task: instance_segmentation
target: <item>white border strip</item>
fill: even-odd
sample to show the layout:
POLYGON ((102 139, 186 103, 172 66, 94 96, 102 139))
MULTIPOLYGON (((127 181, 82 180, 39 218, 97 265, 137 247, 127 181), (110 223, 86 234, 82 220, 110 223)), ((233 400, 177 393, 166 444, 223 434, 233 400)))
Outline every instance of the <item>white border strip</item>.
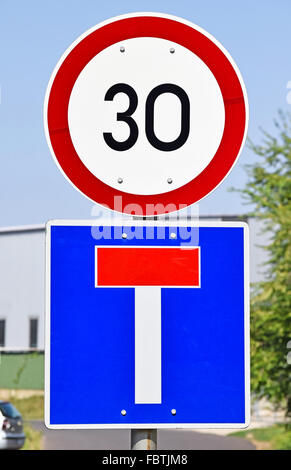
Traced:
POLYGON ((45 284, 45 360, 44 362, 45 366, 44 389, 45 393, 44 408, 44 418, 45 424, 49 429, 50 425, 50 359, 50 354, 51 330, 50 326, 51 288, 51 228, 52 224, 48 223, 46 226, 45 249, 45 277, 46 275, 45 284))
POLYGON ((98 221, 86 220, 52 220, 46 223, 46 289, 45 312, 45 324, 46 328, 45 337, 45 424, 47 428, 52 429, 161 429, 165 428, 178 429, 240 429, 248 427, 250 423, 250 350, 249 327, 249 315, 250 311, 249 300, 249 228, 248 224, 244 222, 216 221, 189 221, 185 220, 169 221, 137 220, 131 221, 127 220, 111 221, 107 219, 98 221), (245 347, 245 423, 134 423, 84 424, 66 425, 68 424, 54 425, 50 424, 50 314, 50 258, 51 226, 96 226, 112 226, 160 226, 169 227, 173 226, 178 227, 229 227, 240 227, 244 229, 244 297, 245 347))
POLYGON ((246 402, 245 407, 245 413, 246 427, 248 427, 250 423, 250 398, 251 394, 250 385, 250 265, 249 261, 250 259, 249 236, 249 227, 247 223, 243 223, 244 233, 244 314, 245 336, 245 398, 246 402))

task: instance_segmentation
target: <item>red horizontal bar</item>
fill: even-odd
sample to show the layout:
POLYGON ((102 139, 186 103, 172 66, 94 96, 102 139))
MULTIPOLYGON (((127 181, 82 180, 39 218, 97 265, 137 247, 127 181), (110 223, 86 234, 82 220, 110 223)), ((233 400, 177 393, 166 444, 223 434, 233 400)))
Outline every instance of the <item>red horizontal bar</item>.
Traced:
POLYGON ((199 287, 200 284, 199 247, 184 248, 176 247, 172 248, 152 247, 96 247, 96 286, 186 286, 199 287))

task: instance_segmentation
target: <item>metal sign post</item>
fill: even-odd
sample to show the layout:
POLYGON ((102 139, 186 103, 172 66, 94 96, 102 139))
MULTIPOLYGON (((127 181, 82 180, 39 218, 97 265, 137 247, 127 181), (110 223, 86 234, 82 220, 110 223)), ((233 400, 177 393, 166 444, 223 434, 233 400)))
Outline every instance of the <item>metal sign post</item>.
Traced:
POLYGON ((157 429, 131 429, 131 450, 157 450, 157 429))

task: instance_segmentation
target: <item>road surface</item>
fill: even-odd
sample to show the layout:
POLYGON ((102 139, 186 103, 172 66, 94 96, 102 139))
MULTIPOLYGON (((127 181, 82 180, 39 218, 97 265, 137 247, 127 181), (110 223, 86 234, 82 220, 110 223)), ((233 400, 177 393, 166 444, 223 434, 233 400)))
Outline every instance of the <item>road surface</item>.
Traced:
MULTIPOLYGON (((48 430, 42 421, 31 421, 31 425, 36 429, 42 432, 44 436, 44 448, 47 450, 130 450, 130 430, 48 430)), ((233 437, 202 433, 190 430, 158 430, 158 450, 255 450, 255 446, 245 439, 233 437)))

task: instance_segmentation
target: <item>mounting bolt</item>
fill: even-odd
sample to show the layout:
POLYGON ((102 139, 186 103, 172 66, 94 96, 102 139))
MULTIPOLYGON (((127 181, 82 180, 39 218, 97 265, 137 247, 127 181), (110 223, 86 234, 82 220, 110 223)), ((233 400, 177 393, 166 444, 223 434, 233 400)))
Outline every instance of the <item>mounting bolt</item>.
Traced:
POLYGON ((171 240, 172 239, 176 239, 177 237, 176 233, 172 232, 170 235, 171 240))
POLYGON ((170 48, 170 52, 171 54, 175 53, 175 48, 173 47, 170 48))
POLYGON ((125 239, 127 238, 127 234, 126 233, 122 233, 122 238, 125 239))
POLYGON ((121 410, 121 415, 124 416, 126 415, 126 410, 124 409, 121 410))
POLYGON ((117 181, 118 181, 119 184, 123 183, 123 180, 120 176, 117 181))
POLYGON ((168 184, 172 184, 173 181, 172 178, 168 178, 167 180, 168 184))
POLYGON ((125 47, 123 46, 120 47, 120 52, 123 52, 121 53, 125 52, 125 47))
POLYGON ((172 409, 171 412, 172 415, 176 415, 176 409, 172 409))

